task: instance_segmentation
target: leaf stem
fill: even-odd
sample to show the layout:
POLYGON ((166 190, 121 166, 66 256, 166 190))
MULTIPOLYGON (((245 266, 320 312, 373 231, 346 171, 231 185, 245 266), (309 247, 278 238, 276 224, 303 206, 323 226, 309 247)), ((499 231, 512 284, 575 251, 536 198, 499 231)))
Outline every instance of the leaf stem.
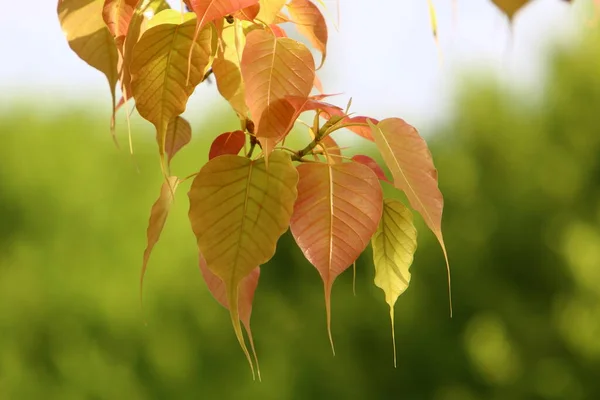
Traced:
POLYGON ((258 143, 258 141, 254 135, 250 135, 250 148, 246 156, 247 158, 251 158, 255 148, 258 143))

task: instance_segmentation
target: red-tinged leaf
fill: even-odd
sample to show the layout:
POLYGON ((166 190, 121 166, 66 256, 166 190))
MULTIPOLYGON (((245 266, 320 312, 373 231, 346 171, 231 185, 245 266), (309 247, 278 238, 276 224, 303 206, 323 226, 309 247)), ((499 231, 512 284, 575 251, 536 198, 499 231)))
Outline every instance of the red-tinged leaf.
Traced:
POLYGON ((159 197, 152 207, 147 230, 147 245, 143 255, 143 261, 140 280, 140 302, 142 297, 143 282, 149 259, 152 251, 159 239, 165 224, 173 200, 173 196, 177 188, 179 181, 177 177, 171 176, 162 184, 159 197))
POLYGON ((189 0, 189 4, 193 12, 196 13, 198 23, 197 27, 197 31, 207 24, 215 20, 223 18, 228 15, 235 13, 235 12, 252 6, 258 4, 258 0, 189 0))
POLYGON ((262 21, 268 24, 279 23, 278 18, 279 20, 280 11, 288 0, 260 0, 260 10, 257 18, 262 21))
POLYGON ((380 165, 376 161, 370 157, 365 155, 356 155, 352 157, 353 161, 363 164, 372 169, 379 179, 383 181, 387 182, 391 184, 392 182, 388 179, 380 165))
POLYGON ((389 118, 375 124, 368 120, 376 144, 393 176, 394 185, 405 193, 413 209, 420 213, 427 225, 436 236, 442 248, 446 262, 449 290, 450 310, 452 314, 452 307, 450 285, 450 267, 442 233, 442 216, 444 200, 441 192, 438 187, 437 172, 430 152, 425 141, 419 134, 415 128, 399 118, 389 118))
POLYGON ((367 246, 376 230, 382 214, 382 190, 377 177, 369 167, 353 162, 331 165, 318 163, 302 164, 297 167, 300 177, 298 184, 298 195, 290 225, 293 236, 306 257, 317 269, 324 283, 325 299, 327 315, 327 326, 332 348, 330 300, 332 286, 335 278, 351 265, 367 246))
POLYGON ((318 92, 322 94, 324 91, 322 83, 318 76, 315 73, 315 77, 313 86, 318 92))
POLYGON ((287 5, 293 22, 295 22, 298 29, 310 42, 314 48, 321 52, 322 58, 319 68, 322 66, 326 58, 326 51, 328 36, 326 21, 318 7, 309 0, 293 0, 287 5))
POLYGON ((203 78, 206 70, 213 57, 213 49, 216 45, 216 35, 211 25, 204 28, 199 36, 193 41, 196 22, 193 13, 182 15, 173 10, 165 10, 155 16, 135 47, 130 69, 132 80, 132 88, 137 110, 142 117, 154 124, 161 158, 161 166, 163 166, 167 128, 170 121, 185 111, 188 99, 203 78), (180 72, 185 70, 185 55, 192 51, 194 61, 189 80, 186 84, 186 77, 180 72))
POLYGON ((102 16, 105 23, 114 38, 117 45, 117 49, 122 52, 123 47, 129 26, 139 0, 105 0, 103 8, 102 16))
MULTIPOLYGON (((247 37, 241 64, 242 76, 246 86, 246 101, 256 126, 256 134, 258 138, 270 139, 281 138, 287 134, 293 125, 294 107, 286 100, 286 96, 308 97, 314 81, 315 69, 312 55, 306 46, 294 40, 287 38, 277 38, 267 31, 263 30, 252 30, 247 37)), ((265 154, 270 152, 262 146, 265 154)))
MULTIPOLYGON (((315 98, 315 96, 307 98, 305 97, 291 96, 287 96, 286 100, 294 107, 298 114, 303 113, 301 112, 320 110, 326 112, 327 114, 331 114, 335 115, 339 114, 343 115, 344 111, 340 107, 327 103, 315 98)), ((321 97, 325 98, 321 94, 320 98, 321 97)))
POLYGON ((362 116, 348 117, 350 116, 344 116, 344 111, 338 111, 331 113, 326 111, 320 115, 329 120, 333 116, 339 117, 340 115, 345 117, 339 122, 340 125, 344 125, 345 128, 358 135, 370 141, 374 141, 371 131, 371 129, 366 121, 369 119, 375 123, 378 123, 378 120, 370 117, 362 116))
POLYGON ((274 255, 278 238, 287 230, 297 194, 296 186, 298 178, 298 174, 288 154, 281 151, 274 151, 270 158, 268 170, 264 158, 253 160, 243 157, 228 155, 217 157, 205 164, 195 178, 189 192, 190 206, 189 217, 197 242, 200 253, 205 257, 208 268, 225 283, 231 319, 237 338, 251 367, 252 362, 243 337, 239 318, 238 301, 238 288, 240 283, 258 265, 262 265, 274 255))
MULTIPOLYGON (((255 362, 257 366, 257 373, 260 381, 260 370, 257 355, 254 344, 250 323, 254 295, 257 288, 260 275, 260 268, 256 267, 252 272, 241 281, 239 285, 239 301, 238 306, 240 319, 248 335, 251 349, 253 353, 255 362)), ((226 287, 223 281, 208 268, 204 258, 200 253, 199 264, 201 272, 209 290, 213 297, 224 307, 229 310, 226 287)))
POLYGON ((329 162, 334 164, 342 161, 342 157, 341 150, 339 146, 331 136, 325 136, 320 142, 319 146, 323 149, 324 154, 326 155, 329 162))
POLYGON ((288 37, 284 29, 275 24, 271 24, 270 27, 271 30, 275 36, 275 37, 282 38, 288 37))
POLYGON ((191 141, 191 136, 192 134, 191 127, 188 121, 181 117, 178 116, 173 119, 170 122, 167 129, 165 143, 165 152, 167 156, 167 163, 169 164, 177 152, 191 141))
POLYGON ((213 62, 212 69, 216 79, 218 89, 220 93, 229 103, 236 112, 241 120, 248 117, 248 109, 245 99, 245 87, 240 70, 241 52, 245 45, 245 37, 241 31, 236 35, 237 26, 233 26, 221 32, 221 45, 213 62))
POLYGON ((232 132, 227 132, 220 135, 214 140, 211 146, 209 153, 209 160, 219 156, 227 154, 232 155, 237 155, 241 150, 244 146, 246 138, 245 134, 241 130, 237 130, 232 132))
POLYGON ((260 10, 260 4, 254 4, 252 5, 244 8, 234 13, 234 17, 243 20, 250 21, 254 21, 256 17, 257 17, 260 10))

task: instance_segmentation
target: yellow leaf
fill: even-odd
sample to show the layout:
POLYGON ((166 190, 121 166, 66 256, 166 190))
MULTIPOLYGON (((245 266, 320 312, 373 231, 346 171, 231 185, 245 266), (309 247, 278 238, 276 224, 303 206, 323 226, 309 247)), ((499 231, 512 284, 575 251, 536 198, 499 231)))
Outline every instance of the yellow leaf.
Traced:
POLYGON ((149 220, 147 231, 147 246, 143 255, 143 261, 140 282, 140 301, 141 301, 143 282, 149 259, 154 246, 155 246, 159 239, 165 224, 173 200, 173 196, 177 188, 179 181, 177 177, 171 176, 162 184, 159 197, 153 205, 151 209, 151 214, 149 220))
POLYGON ((394 306, 399 296, 408 288, 411 275, 409 271, 417 245, 417 232, 413 224, 412 212, 399 201, 385 198, 382 217, 377 230, 371 241, 372 245, 375 270, 375 285, 384 290, 386 301, 390 308, 390 312, 394 357, 394 366, 396 366, 396 349, 394 327, 394 306))
POLYGON ((200 253, 204 256, 208 268, 225 283, 232 324, 241 347, 253 370, 252 362, 243 337, 239 318, 238 301, 238 287, 241 281, 257 267, 268 261, 274 255, 278 238, 287 230, 297 195, 298 174, 292 163, 289 154, 276 150, 270 157, 268 170, 263 157, 257 160, 231 155, 224 155, 214 158, 204 165, 194 180, 189 192, 190 205, 189 216, 192 228, 196 236, 200 253))
POLYGON ((527 4, 531 0, 492 0, 497 7, 505 14, 507 15, 510 20, 512 20, 514 16, 521 8, 527 4))
POLYGON ((260 10, 257 16, 257 20, 270 24, 275 22, 280 11, 288 0, 259 0, 260 10))
MULTIPOLYGON (((141 116, 152 123, 156 127, 161 164, 164 168, 165 141, 168 125, 171 120, 185 111, 188 99, 198 84, 202 81, 205 71, 213 56, 212 50, 216 48, 216 37, 213 26, 209 25, 201 31, 195 42, 193 41, 196 22, 192 12, 184 16, 184 22, 167 22, 152 26, 144 32, 138 43, 135 45, 130 70, 132 78, 132 89, 138 111, 141 116), (192 55, 192 65, 189 84, 186 84, 187 55, 190 51, 192 55)), ((175 17, 172 10, 165 10, 156 15, 152 21, 157 18, 161 21, 171 21, 175 17)))
POLYGON ((313 47, 322 53, 322 58, 318 70, 322 66, 326 58, 328 35, 327 27, 325 19, 318 7, 309 0, 293 0, 287 5, 292 19, 300 33, 307 37, 313 47))
POLYGON ((444 200, 441 192, 438 187, 437 171, 433 163, 432 157, 426 143, 413 126, 398 118, 389 118, 381 121, 376 125, 369 119, 367 119, 377 146, 386 164, 392 173, 394 186, 404 191, 413 209, 419 212, 427 225, 437 237, 445 257, 448 283, 450 307, 450 314, 452 315, 450 268, 447 254, 443 238, 441 225, 444 200))

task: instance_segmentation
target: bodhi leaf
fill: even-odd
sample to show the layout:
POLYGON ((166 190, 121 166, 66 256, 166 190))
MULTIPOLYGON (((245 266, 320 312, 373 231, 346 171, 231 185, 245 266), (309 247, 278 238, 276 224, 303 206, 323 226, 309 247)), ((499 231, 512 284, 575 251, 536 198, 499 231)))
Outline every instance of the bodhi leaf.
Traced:
POLYGON ((506 14, 510 21, 512 20, 515 14, 525 5, 530 1, 528 0, 492 0, 495 5, 505 14, 506 14))
POLYGON ((238 285, 258 265, 264 264, 273 256, 279 237, 287 230, 297 195, 298 174, 292 163, 289 154, 276 150, 270 157, 269 168, 266 168, 265 159, 251 160, 245 157, 226 155, 214 158, 204 165, 194 180, 189 192, 190 205, 189 216, 200 252, 204 256, 208 268, 225 283, 232 324, 238 340, 253 370, 252 363, 241 331, 238 306, 238 285))
MULTIPOLYGON (((303 44, 288 38, 277 38, 265 30, 252 30, 247 37, 241 64, 242 76, 246 86, 246 101, 257 128, 256 133, 257 138, 274 139, 281 138, 287 134, 292 127, 295 109, 285 98, 289 96, 308 97, 313 85, 315 73, 314 60, 310 51, 303 44)), ((270 150, 263 145, 263 149, 267 155, 270 150)))
POLYGON ((292 0, 287 6, 291 16, 297 27, 300 33, 307 37, 313 47, 322 53, 322 59, 319 68, 323 65, 326 57, 326 50, 328 35, 326 22, 321 12, 317 6, 309 0, 292 0))
POLYGON ((298 184, 298 198, 295 204, 290 227, 295 240, 307 259, 316 267, 324 283, 328 333, 332 348, 330 299, 332 286, 335 279, 355 261, 367 246, 378 225, 382 212, 382 190, 377 178, 369 167, 353 162, 330 165, 321 163, 302 164, 297 167, 300 178, 298 184))
POLYGON ((169 164, 178 151, 190 142, 192 133, 190 123, 182 117, 178 116, 173 119, 170 122, 167 129, 165 143, 165 152, 167 155, 167 163, 169 164))
POLYGON ((111 34, 102 17, 104 0, 59 0, 57 10, 58 15, 62 30, 68 41, 70 48, 83 60, 91 66, 104 74, 108 80, 112 97, 113 121, 116 102, 116 87, 118 80, 118 73, 117 69, 118 59, 117 47, 111 34))
MULTIPOLYGON (((250 323, 254 295, 257 288, 260 275, 260 268, 256 267, 239 284, 239 301, 238 306, 240 319, 248 335, 251 349, 253 353, 254 359, 257 366, 257 373, 260 381, 261 377, 257 355, 254 344, 250 323)), ((199 263, 200 269, 206 284, 213 297, 224 307, 229 310, 225 283, 207 267, 205 259, 200 254, 199 263)))
POLYGON ((121 51, 126 37, 129 26, 139 0, 105 0, 102 13, 103 19, 110 32, 115 39, 118 50, 121 51))
POLYGON ((143 282, 149 259, 154 246, 155 246, 159 239, 165 224, 173 200, 173 196, 177 188, 179 181, 177 177, 171 176, 162 184, 159 197, 152 207, 147 230, 147 245, 143 255, 143 261, 140 280, 140 301, 141 301, 143 282))
POLYGON ((254 4, 252 5, 244 8, 234 13, 234 17, 238 18, 239 19, 249 21, 253 21, 257 16, 260 10, 260 4, 254 4))
MULTIPOLYGON (((187 101, 194 89, 203 79, 207 66, 211 60, 216 37, 211 26, 205 27, 195 42, 192 41, 195 27, 194 13, 186 13, 184 17, 184 23, 164 23, 151 27, 145 31, 134 49, 133 59, 130 67, 132 79, 133 94, 139 114, 144 118, 154 124, 157 132, 157 139, 162 166, 164 158, 167 126, 171 120, 185 111, 187 101), (186 55, 191 50, 193 57, 193 65, 191 69, 190 82, 186 84, 185 68, 186 62, 186 55)), ((158 14, 155 18, 168 13, 178 14, 181 21, 181 15, 173 10, 165 10, 158 14)))
POLYGON ((360 163, 367 166, 373 170, 379 179, 386 182, 390 183, 392 182, 388 179, 380 165, 376 161, 370 157, 365 155, 356 155, 352 157, 353 161, 360 163))
POLYGON ((223 133, 216 138, 211 145, 209 153, 209 160, 221 155, 227 154, 232 155, 237 155, 241 150, 244 146, 246 139, 246 135, 240 130, 235 131, 223 133))
POLYGON ((402 190, 406 195, 412 207, 421 214, 425 222, 435 235, 440 243, 446 261, 450 307, 450 313, 452 316, 451 286, 450 279, 450 268, 447 254, 443 238, 441 225, 444 199, 438 187, 437 172, 433 163, 432 157, 426 143, 413 126, 398 118, 390 118, 381 121, 376 125, 368 120, 376 144, 385 162, 392 174, 394 186, 402 190))
POLYGON ((281 10, 287 1, 288 0, 259 0, 260 10, 256 18, 261 21, 265 22, 267 24, 277 23, 278 16, 281 10))
POLYGON ((394 199, 385 199, 382 217, 377 230, 371 241, 373 250, 373 257, 375 269, 375 285, 384 290, 386 301, 390 308, 390 312, 394 357, 394 364, 396 368, 396 351, 394 327, 394 306, 399 296, 408 288, 411 276, 409 269, 413 261, 413 256, 417 246, 417 232, 413 224, 412 212, 399 201, 394 199))

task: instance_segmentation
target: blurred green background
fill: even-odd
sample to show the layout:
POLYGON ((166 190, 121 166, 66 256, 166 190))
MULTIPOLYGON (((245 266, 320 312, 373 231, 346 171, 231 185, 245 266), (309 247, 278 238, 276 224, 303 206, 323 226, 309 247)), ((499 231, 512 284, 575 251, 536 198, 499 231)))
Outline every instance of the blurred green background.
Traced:
MULTIPOLYGON (((446 199, 444 231, 453 270, 454 318, 449 320, 443 256, 432 234, 419 222, 419 246, 412 269, 412 284, 396 305, 397 370, 393 368, 389 320, 383 294, 374 284, 370 250, 362 255, 357 266, 356 298, 353 294, 351 269, 335 282, 333 294, 333 331, 337 354, 333 358, 326 333, 322 286, 316 270, 305 261, 288 233, 280 241, 276 257, 264 267, 254 305, 252 324, 263 376, 262 383, 254 382, 232 330, 228 313, 209 295, 198 269, 194 237, 187 221, 187 183, 181 187, 161 240, 152 257, 146 279, 144 309, 147 326, 140 311, 138 282, 147 220, 161 181, 150 125, 135 121, 138 172, 126 150, 117 151, 108 135, 105 114, 98 115, 93 104, 56 113, 23 102, 0 116, 0 399, 424 399, 447 400, 496 399, 600 399, 600 99, 600 39, 592 35, 550 55, 543 90, 534 96, 490 76, 471 74, 460 82, 452 118, 428 138, 446 199)), ((174 171, 184 177, 206 162, 208 143, 220 132, 235 129, 238 123, 227 114, 195 127, 195 140, 174 160, 174 171)), ((374 147, 364 142, 364 151, 371 152, 374 147)))

